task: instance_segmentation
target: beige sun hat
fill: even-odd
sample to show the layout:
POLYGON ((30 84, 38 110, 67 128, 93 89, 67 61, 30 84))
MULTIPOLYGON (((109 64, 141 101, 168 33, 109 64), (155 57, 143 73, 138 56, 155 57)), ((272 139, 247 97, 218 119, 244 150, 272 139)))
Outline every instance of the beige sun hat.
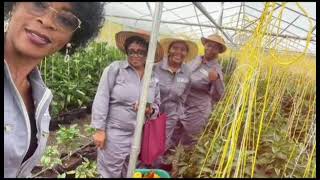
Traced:
POLYGON ((160 40, 160 43, 162 47, 164 52, 164 56, 168 57, 168 49, 170 45, 174 42, 181 42, 179 41, 185 42, 188 47, 189 50, 187 55, 184 61, 184 63, 187 63, 194 59, 197 55, 198 53, 198 49, 197 45, 193 41, 187 40, 183 38, 165 38, 160 40))
POLYGON ((220 52, 221 53, 225 52, 227 48, 225 44, 225 42, 223 38, 217 34, 214 34, 210 35, 206 38, 203 37, 202 36, 201 41, 204 46, 206 42, 209 41, 215 42, 221 45, 222 49, 220 52))
MULTIPOLYGON (((141 37, 149 43, 150 39, 150 34, 149 32, 141 31, 133 32, 135 31, 121 31, 117 33, 116 32, 115 38, 116 44, 119 49, 123 52, 126 53, 125 48, 125 41, 129 38, 135 36, 141 37)), ((159 42, 157 42, 157 47, 155 57, 155 62, 162 60, 163 56, 163 50, 159 42)))

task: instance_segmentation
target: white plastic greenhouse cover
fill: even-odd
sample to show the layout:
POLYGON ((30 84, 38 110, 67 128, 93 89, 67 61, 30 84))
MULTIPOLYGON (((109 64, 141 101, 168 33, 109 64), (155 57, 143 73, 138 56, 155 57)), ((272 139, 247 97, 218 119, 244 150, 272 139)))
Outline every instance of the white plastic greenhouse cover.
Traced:
MULTIPOLYGON (((199 3, 187 2, 163 2, 163 8, 160 29, 160 35, 178 36, 182 34, 186 35, 192 40, 199 40, 201 36, 206 36, 218 31, 213 22, 209 20, 210 17, 220 26, 224 32, 233 42, 227 41, 229 45, 233 44, 237 47, 245 42, 246 38, 250 37, 254 25, 259 19, 266 2, 203 2, 199 3), (201 10, 194 5, 200 4, 210 16, 209 18, 203 14, 201 10), (239 29, 247 30, 250 32, 239 34, 239 29)), ((280 43, 283 43, 282 47, 291 49, 288 50, 299 52, 303 51, 306 45, 307 32, 312 31, 312 39, 307 52, 316 55, 316 2, 298 2, 301 6, 308 14, 309 20, 298 6, 296 2, 288 2, 282 16, 280 30, 274 27, 272 33, 276 34, 278 30, 282 36, 287 37, 286 40, 281 40, 280 43), (312 24, 308 23, 310 19, 312 24)), ((105 4, 106 14, 106 20, 122 24, 129 28, 140 29, 151 31, 152 19, 152 14, 155 6, 155 2, 109 2, 105 4)), ((281 9, 281 1, 277 5, 274 16, 277 17, 281 9)), ((227 40, 226 36, 223 37, 227 40)))

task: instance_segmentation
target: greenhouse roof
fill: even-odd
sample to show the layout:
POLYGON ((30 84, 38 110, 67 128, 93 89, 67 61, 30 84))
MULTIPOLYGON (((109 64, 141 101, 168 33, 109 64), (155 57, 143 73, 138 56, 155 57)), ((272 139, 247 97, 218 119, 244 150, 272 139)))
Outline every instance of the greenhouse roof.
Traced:
MULTIPOLYGON (((233 47, 239 47, 250 37, 258 22, 266 4, 265 2, 173 2, 164 2, 163 5, 160 29, 160 35, 180 36, 183 35, 188 37, 192 40, 198 40, 202 37, 217 32, 223 35, 228 44, 233 47)), ((280 49, 301 52, 305 49, 308 32, 311 32, 311 40, 307 52, 316 55, 316 2, 287 2, 283 7, 280 2, 275 4, 274 9, 273 19, 271 24, 274 24, 274 28, 270 28, 268 32, 269 40, 264 44, 265 48, 272 47, 276 41, 280 49), (280 14, 283 9, 281 19, 277 18, 280 14), (278 24, 280 21, 280 27, 278 24)), ((147 31, 151 31, 152 21, 152 17, 155 7, 155 2, 109 2, 105 4, 106 12, 106 19, 123 25, 130 28, 138 29, 142 29, 147 31)))

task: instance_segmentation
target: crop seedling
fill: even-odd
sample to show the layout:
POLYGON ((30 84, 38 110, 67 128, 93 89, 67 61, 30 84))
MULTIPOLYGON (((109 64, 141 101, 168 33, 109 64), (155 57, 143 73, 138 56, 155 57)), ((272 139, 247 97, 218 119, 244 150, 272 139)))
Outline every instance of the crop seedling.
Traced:
POLYGON ((59 147, 63 147, 67 152, 70 152, 81 145, 80 136, 80 131, 78 127, 77 129, 77 124, 74 124, 69 127, 69 128, 59 125, 60 129, 57 132, 57 145, 58 143, 59 147))
POLYGON ((94 161, 89 161, 87 158, 83 158, 84 160, 80 166, 79 166, 74 170, 67 172, 67 174, 75 174, 75 178, 94 178, 98 176, 97 167, 96 162, 94 161))
POLYGON ((44 167, 49 168, 53 168, 55 165, 62 164, 60 157, 60 152, 58 151, 58 147, 56 146, 47 146, 46 150, 44 154, 41 159, 41 163, 44 167))

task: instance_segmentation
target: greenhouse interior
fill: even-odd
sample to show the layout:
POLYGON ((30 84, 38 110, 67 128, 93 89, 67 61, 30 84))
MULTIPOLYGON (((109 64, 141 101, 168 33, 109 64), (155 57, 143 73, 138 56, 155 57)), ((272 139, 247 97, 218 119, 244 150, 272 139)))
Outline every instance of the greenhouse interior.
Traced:
MULTIPOLYGON (((316 10, 316 2, 104 2, 105 21, 97 37, 84 48, 78 48, 68 59, 64 53, 57 53, 47 57, 38 65, 43 81, 52 92, 53 97, 49 110, 51 118, 50 131, 44 153, 32 172, 32 178, 46 177, 61 178, 90 178, 101 177, 97 160, 97 148, 92 137, 97 130, 91 126, 93 104, 104 70, 115 61, 126 59, 127 55, 117 47, 116 34, 122 31, 146 32, 151 35, 145 73, 155 65, 150 58, 155 57, 156 42, 166 38, 179 38, 194 42, 198 48, 197 56, 203 56, 206 50, 201 39, 214 34, 223 38, 227 48, 224 53, 219 54, 218 63, 221 67, 225 89, 222 98, 212 106, 204 128, 196 138, 196 143, 190 148, 179 143, 168 153, 166 162, 170 167, 162 168, 150 166, 140 166, 139 154, 140 148, 129 150, 130 157, 127 177, 134 177, 139 172, 152 172, 161 177, 178 178, 297 178, 316 177, 316 10)), ((144 121, 144 109, 137 112, 137 126, 134 133, 136 141, 132 140, 132 147, 141 147, 143 122, 138 124, 139 118, 144 121)))

